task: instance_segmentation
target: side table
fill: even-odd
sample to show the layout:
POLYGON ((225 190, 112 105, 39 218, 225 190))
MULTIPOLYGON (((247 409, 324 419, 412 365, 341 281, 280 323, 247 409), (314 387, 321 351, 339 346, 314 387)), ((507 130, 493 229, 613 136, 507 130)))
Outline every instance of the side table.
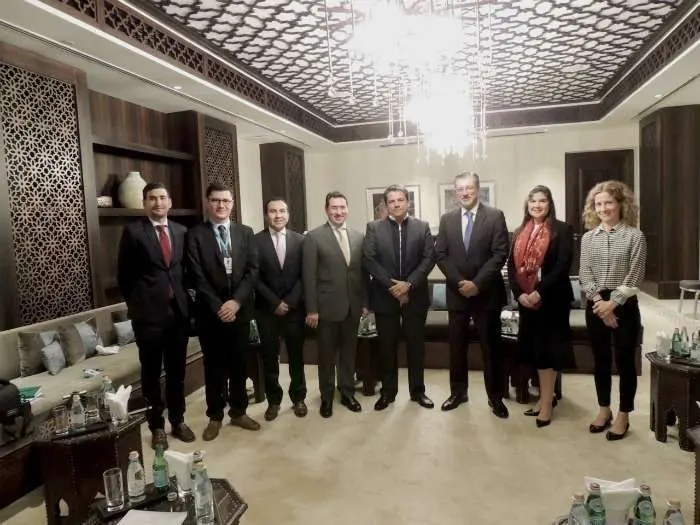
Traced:
POLYGON ((89 516, 89 508, 98 492, 104 493, 102 473, 109 468, 118 466, 126 473, 129 451, 136 450, 142 458, 141 424, 146 420, 143 415, 131 416, 128 422, 117 427, 110 425, 105 429, 71 437, 52 439, 53 422, 50 418, 42 427, 36 441, 40 454, 40 462, 44 484, 44 494, 48 525, 71 524, 83 522, 89 516), (61 515, 61 500, 67 505, 68 515, 61 515))
POLYGON ((655 352, 650 352, 645 355, 651 364, 650 415, 650 429, 655 432, 656 439, 663 442, 667 441, 667 417, 672 411, 678 417, 679 443, 681 449, 688 451, 693 451, 693 446, 688 434, 690 427, 700 424, 700 410, 695 401, 700 399, 700 367, 683 364, 671 361, 655 352))

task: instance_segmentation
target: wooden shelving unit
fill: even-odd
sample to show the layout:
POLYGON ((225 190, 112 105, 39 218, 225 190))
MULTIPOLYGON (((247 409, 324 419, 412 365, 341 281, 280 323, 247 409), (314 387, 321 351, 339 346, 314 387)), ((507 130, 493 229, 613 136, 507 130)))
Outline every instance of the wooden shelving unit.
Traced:
POLYGON ((139 144, 135 143, 123 142, 105 138, 93 136, 92 141, 93 147, 93 151, 130 157, 135 157, 142 156, 177 161, 191 161, 195 158, 191 154, 184 152, 162 148, 139 144))
POLYGON ((144 210, 123 208, 118 198, 118 187, 130 171, 138 171, 146 182, 162 182, 168 189, 174 206, 168 214, 173 220, 189 227, 200 222, 202 215, 202 183, 200 175, 199 129, 197 113, 187 112, 166 114, 99 93, 90 92, 91 138, 94 166, 96 196, 111 196, 115 207, 109 208, 97 208, 97 214, 100 244, 98 265, 101 278, 101 295, 104 305, 122 301, 116 284, 118 249, 124 226, 146 215, 144 210))

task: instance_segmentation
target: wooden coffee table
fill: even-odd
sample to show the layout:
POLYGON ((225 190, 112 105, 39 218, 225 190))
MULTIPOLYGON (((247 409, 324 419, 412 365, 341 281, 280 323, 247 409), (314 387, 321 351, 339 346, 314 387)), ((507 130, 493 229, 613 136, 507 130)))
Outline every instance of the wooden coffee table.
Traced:
MULTIPOLYGON (((220 525, 239 525, 240 519, 249 507, 226 479, 212 478, 211 480, 214 492, 215 510, 215 524, 220 525)), ((153 504, 144 506, 139 509, 158 512, 187 512, 187 517, 182 525, 196 525, 196 521, 193 496, 187 496, 184 501, 179 500, 171 504, 167 499, 163 499, 153 504)), ((103 521, 96 509, 92 508, 89 516, 83 525, 116 525, 123 519, 123 514, 112 520, 103 521)), ((152 484, 148 484, 147 491, 152 489, 152 484)))

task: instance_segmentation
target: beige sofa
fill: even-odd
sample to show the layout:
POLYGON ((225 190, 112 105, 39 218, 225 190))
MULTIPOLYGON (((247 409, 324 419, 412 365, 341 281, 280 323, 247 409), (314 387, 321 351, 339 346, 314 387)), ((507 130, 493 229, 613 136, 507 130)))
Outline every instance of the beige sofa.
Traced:
MULTIPOLYGON (((6 378, 19 387, 41 386, 42 396, 31 403, 35 426, 43 422, 52 407, 61 402, 63 396, 74 391, 98 391, 103 383, 101 377, 84 378, 83 368, 101 369, 111 378, 115 387, 122 385, 133 385, 132 399, 140 398, 140 366, 137 346, 133 343, 123 346, 117 355, 96 355, 74 365, 65 368, 53 376, 46 371, 25 377, 20 377, 20 361, 19 354, 20 332, 42 332, 56 330, 59 326, 73 324, 93 318, 104 347, 116 342, 114 327, 115 320, 123 320, 127 314, 125 302, 69 316, 0 332, 0 378, 6 378)), ((0 448, 0 509, 42 483, 38 461, 38 455, 33 446, 33 437, 30 435, 0 448)), ((197 338, 190 338, 188 345, 185 390, 188 395, 203 385, 202 355, 197 338)))
MULTIPOLYGON (((98 332, 105 346, 115 344, 114 319, 124 317, 126 310, 125 302, 100 308, 61 318, 0 332, 0 378, 6 378, 20 388, 28 386, 41 386, 42 396, 32 403, 32 413, 37 417, 47 412, 61 400, 63 396, 74 391, 95 391, 101 389, 102 377, 84 378, 83 368, 102 369, 104 374, 109 375, 115 387, 121 384, 139 386, 140 378, 140 367, 137 348, 134 342, 122 347, 116 355, 96 355, 72 366, 68 366, 55 375, 44 372, 20 378, 19 334, 23 332, 42 332, 56 329, 61 325, 72 324, 94 318, 98 332)), ((188 358, 195 357, 200 353, 197 338, 191 338, 188 349, 188 358)))

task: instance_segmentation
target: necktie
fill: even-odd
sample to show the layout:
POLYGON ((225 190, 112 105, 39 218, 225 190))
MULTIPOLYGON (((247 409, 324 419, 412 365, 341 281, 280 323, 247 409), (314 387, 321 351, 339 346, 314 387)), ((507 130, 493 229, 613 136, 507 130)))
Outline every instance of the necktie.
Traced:
POLYGON ((172 257, 171 250, 170 241, 168 233, 164 225, 157 225, 156 229, 158 233, 159 241, 166 266, 170 266, 172 257))
POLYGON ((467 223, 464 234, 464 241, 465 251, 469 252, 468 251, 473 228, 473 211, 466 211, 467 219, 467 223))
POLYGON ((341 250, 345 259, 348 266, 350 262, 350 253, 349 246, 347 238, 346 231, 344 228, 337 228, 336 230, 341 250))
POLYGON ((275 246, 277 257, 281 267, 283 267, 285 258, 286 251, 286 247, 284 241, 284 236, 282 232, 276 232, 275 236, 276 240, 275 246))
POLYGON ((231 255, 230 241, 226 227, 220 224, 217 228, 219 235, 219 242, 220 248, 224 257, 230 257, 231 255))

